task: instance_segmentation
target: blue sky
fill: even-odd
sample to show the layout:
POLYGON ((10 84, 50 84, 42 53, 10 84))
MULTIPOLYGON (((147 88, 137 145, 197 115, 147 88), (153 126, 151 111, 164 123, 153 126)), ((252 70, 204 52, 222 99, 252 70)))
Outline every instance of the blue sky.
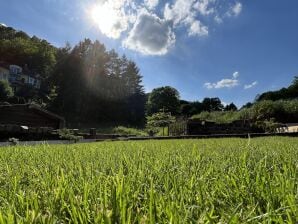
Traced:
POLYGON ((298 0, 292 0, 188 0, 84 0, 0 0, 0 23, 22 30, 30 34, 46 39, 55 46, 64 46, 67 41, 74 45, 84 38, 98 39, 110 49, 114 48, 120 54, 124 53, 138 64, 143 76, 143 83, 147 92, 156 87, 168 85, 175 87, 180 93, 182 99, 191 100, 201 100, 205 97, 219 97, 226 103, 234 102, 239 106, 254 99, 257 94, 270 90, 275 90, 290 84, 294 76, 298 74, 298 0))

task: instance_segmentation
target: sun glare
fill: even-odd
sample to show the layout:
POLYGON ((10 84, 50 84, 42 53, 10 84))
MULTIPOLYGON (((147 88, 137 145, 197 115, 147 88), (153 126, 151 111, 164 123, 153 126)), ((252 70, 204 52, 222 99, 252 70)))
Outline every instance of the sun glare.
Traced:
POLYGON ((106 2, 103 4, 97 5, 93 8, 92 13, 92 17, 94 21, 98 26, 102 33, 110 37, 115 37, 113 36, 118 35, 113 32, 115 26, 117 25, 117 22, 119 18, 119 16, 117 12, 113 7, 113 5, 109 4, 106 2))

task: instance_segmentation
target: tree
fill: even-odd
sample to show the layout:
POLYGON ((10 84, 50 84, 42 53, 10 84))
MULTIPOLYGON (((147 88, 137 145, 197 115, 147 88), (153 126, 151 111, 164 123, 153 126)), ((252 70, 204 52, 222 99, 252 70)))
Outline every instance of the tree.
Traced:
POLYGON ((162 87, 153 89, 149 96, 147 103, 147 115, 151 115, 160 111, 161 110, 166 111, 164 112, 169 112, 174 115, 177 115, 179 112, 180 103, 179 98, 180 98, 179 93, 175 88, 168 86, 164 86, 166 87, 162 87))
POLYGON ((229 104, 224 107, 224 111, 237 111, 238 110, 237 106, 233 103, 229 104))
POLYGON ((181 115, 186 117, 190 117, 196 114, 198 114, 202 112, 203 110, 202 103, 197 101, 191 102, 186 101, 182 100, 180 102, 181 105, 180 108, 181 115))
POLYGON ((121 82, 123 86, 124 95, 126 98, 126 106, 127 116, 126 120, 130 123, 138 125, 144 125, 145 121, 145 110, 146 98, 144 89, 142 83, 142 77, 140 74, 139 69, 136 64, 132 61, 128 61, 125 56, 122 59, 122 66, 124 67, 123 74, 121 78, 121 82))
POLYGON ((241 109, 239 110, 250 108, 253 106, 253 103, 249 102, 245 104, 241 107, 241 109))
POLYGON ((0 80, 0 101, 5 101, 9 99, 11 97, 13 97, 14 93, 13 95, 13 91, 12 89, 7 81, 4 81, 0 80))
POLYGON ((59 59, 55 71, 56 77, 51 85, 56 86, 57 96, 51 104, 54 109, 61 114, 68 120, 75 124, 80 123, 84 124, 97 123, 108 123, 112 125, 127 125, 142 126, 145 122, 145 95, 142 84, 142 77, 136 64, 124 56, 120 57, 115 51, 106 51, 104 45, 97 41, 92 41, 87 39, 77 44, 72 50, 67 47, 58 51, 59 59))
POLYGON ((172 116, 171 113, 161 112, 157 112, 159 113, 155 113, 150 116, 147 116, 147 128, 157 128, 161 127, 163 130, 163 135, 165 134, 164 129, 170 125, 170 124, 175 122, 175 117, 172 116))
POLYGON ((203 111, 209 111, 207 112, 217 111, 221 111, 223 110, 223 106, 220 99, 217 97, 215 98, 204 98, 203 102, 202 100, 202 105, 203 111))

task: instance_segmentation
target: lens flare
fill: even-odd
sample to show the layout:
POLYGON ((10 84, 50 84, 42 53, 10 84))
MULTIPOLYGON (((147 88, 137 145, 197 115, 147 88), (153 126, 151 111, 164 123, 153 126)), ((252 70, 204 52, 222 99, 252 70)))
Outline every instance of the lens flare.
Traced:
POLYGON ((125 30, 127 26, 123 17, 124 17, 120 7, 118 9, 117 5, 113 4, 113 1, 106 1, 105 3, 96 5, 92 10, 92 17, 94 21, 98 26, 102 33, 111 38, 119 38, 121 34, 121 32, 125 30))

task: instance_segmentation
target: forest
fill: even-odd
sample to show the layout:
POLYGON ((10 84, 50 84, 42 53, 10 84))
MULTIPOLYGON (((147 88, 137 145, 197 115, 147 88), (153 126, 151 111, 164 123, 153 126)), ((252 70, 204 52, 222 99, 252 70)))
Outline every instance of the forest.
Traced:
POLYGON ((145 127, 146 117, 162 111, 183 119, 192 118, 214 121, 220 123, 224 123, 239 119, 246 119, 261 123, 274 123, 278 122, 285 123, 298 122, 298 77, 294 77, 292 84, 288 87, 275 91, 266 92, 259 95, 254 100, 239 108, 233 103, 224 106, 219 98, 205 98, 201 101, 190 102, 181 99, 178 91, 174 87, 166 86, 153 89, 151 93, 145 93, 139 68, 136 63, 124 55, 120 55, 114 50, 108 50, 101 42, 88 39, 83 40, 74 46, 67 44, 61 48, 57 48, 46 41, 35 36, 31 37, 23 31, 18 31, 10 27, 0 26, 0 62, 4 62, 28 67, 38 73, 42 77, 41 88, 37 91, 27 86, 14 93, 7 82, 0 81, 0 101, 8 103, 22 103, 33 102, 64 117, 67 122, 67 126, 79 128, 104 125, 116 126, 121 125, 133 127, 145 127))

